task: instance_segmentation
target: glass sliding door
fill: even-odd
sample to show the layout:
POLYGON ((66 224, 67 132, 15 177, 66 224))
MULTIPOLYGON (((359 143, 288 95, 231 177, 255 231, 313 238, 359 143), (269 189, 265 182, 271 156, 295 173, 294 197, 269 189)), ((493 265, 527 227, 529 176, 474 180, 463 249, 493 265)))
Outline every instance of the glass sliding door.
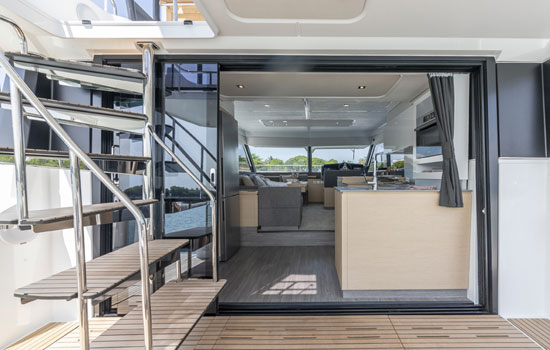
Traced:
MULTIPOLYGON (((218 68, 216 64, 164 63, 163 68, 163 93, 164 136, 165 141, 180 158, 204 184, 214 186, 217 172, 218 127, 218 68)), ((165 234, 169 236, 176 232, 211 226, 211 219, 209 201, 207 196, 192 179, 173 159, 166 155, 164 165, 165 234)))

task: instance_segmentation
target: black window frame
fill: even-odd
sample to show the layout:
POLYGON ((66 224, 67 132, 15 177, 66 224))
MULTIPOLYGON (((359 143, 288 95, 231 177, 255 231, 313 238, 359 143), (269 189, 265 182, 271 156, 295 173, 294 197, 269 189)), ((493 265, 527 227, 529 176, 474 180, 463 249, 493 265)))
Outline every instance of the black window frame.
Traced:
MULTIPOLYGON (((301 313, 307 312, 370 313, 390 312, 455 314, 460 313, 483 313, 498 314, 498 158, 499 152, 496 61, 494 57, 480 57, 372 56, 319 56, 297 55, 275 55, 187 54, 185 55, 155 55, 155 61, 166 63, 178 62, 195 63, 210 63, 219 65, 219 85, 224 71, 269 71, 273 72, 290 70, 294 67, 300 67, 301 71, 314 72, 363 72, 428 73, 432 72, 469 73, 473 82, 471 86, 476 90, 475 99, 472 103, 475 114, 472 118, 471 130, 473 151, 476 159, 476 196, 478 243, 479 294, 480 300, 479 306, 427 305, 410 305, 394 306, 390 305, 362 306, 336 305, 334 309, 327 305, 305 305, 297 310, 295 306, 280 304, 268 305, 260 311, 256 306, 245 308, 230 305, 224 308, 220 307, 220 311, 232 314, 245 313, 266 313, 271 308, 272 312, 301 313)), ((100 60, 111 59, 139 59, 140 55, 107 55, 95 57, 100 60)))

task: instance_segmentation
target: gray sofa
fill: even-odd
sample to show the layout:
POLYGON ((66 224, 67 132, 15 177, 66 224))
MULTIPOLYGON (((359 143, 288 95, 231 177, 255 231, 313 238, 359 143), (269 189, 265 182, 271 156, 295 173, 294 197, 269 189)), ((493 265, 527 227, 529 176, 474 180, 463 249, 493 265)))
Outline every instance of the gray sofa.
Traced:
POLYGON ((266 187, 258 187, 258 222, 259 226, 300 226, 302 217, 302 196, 300 187, 266 187))
POLYGON ((254 174, 241 175, 241 190, 258 190, 258 224, 260 227, 265 226, 295 226, 299 227, 301 225, 303 201, 300 187, 289 187, 282 185, 275 186, 260 175, 254 174), (251 181, 243 181, 246 175, 251 181))

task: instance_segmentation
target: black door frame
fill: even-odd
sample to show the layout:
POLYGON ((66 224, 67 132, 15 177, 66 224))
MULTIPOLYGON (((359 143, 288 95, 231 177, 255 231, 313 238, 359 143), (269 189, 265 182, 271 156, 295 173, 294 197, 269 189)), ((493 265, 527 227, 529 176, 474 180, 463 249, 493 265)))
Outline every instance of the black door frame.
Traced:
MULTIPOLYGON (((164 63, 206 63, 219 65, 218 84, 221 80, 221 73, 225 71, 288 71, 299 66, 298 72, 383 72, 416 73, 437 72, 470 73, 477 92, 472 108, 475 112, 472 121, 472 132, 476 162, 477 223, 478 235, 479 305, 473 306, 442 304, 395 304, 383 305, 377 304, 347 305, 339 304, 299 305, 282 304, 266 305, 260 312, 284 313, 299 312, 380 313, 397 312, 420 313, 498 313, 498 156, 499 152, 496 68, 496 63, 494 57, 396 57, 366 56, 313 56, 291 55, 156 55, 155 60, 164 63)), ((229 305, 222 310, 231 313, 255 313, 257 305, 234 307, 229 305)), ((133 55, 127 56, 110 55, 95 58, 102 61, 110 59, 123 60, 127 59, 134 60, 140 56, 133 55)))

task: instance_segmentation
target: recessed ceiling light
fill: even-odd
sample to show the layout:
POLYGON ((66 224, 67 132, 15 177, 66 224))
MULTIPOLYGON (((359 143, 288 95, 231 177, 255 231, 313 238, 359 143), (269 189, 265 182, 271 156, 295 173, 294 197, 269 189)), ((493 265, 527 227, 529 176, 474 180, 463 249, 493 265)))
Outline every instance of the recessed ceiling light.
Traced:
POLYGON ((283 123, 287 123, 287 121, 285 120, 283 120, 283 123))
POLYGON ((241 84, 237 84, 236 86, 238 87, 236 88, 243 89, 245 88, 245 86, 241 84))
POLYGON ((358 89, 364 89, 367 87, 365 85, 362 85, 358 86, 358 89))
POLYGON ((349 106, 349 104, 344 104, 343 107, 348 108, 349 106))
POLYGON ((271 106, 268 104, 264 104, 264 107, 268 108, 271 106))

